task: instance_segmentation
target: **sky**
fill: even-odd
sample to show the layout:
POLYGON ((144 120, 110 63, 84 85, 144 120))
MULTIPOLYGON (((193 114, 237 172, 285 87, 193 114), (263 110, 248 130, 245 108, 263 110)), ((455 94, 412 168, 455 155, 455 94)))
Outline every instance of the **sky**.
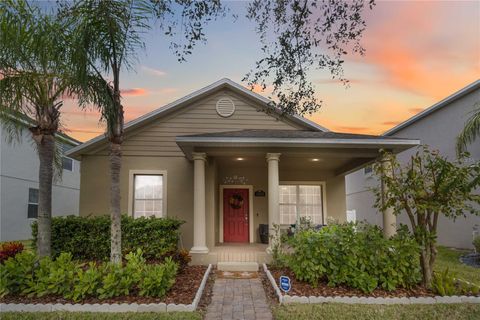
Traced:
MULTIPOLYGON (((362 42, 366 50, 365 56, 346 56, 345 75, 350 81, 348 88, 332 80, 328 71, 312 71, 311 76, 315 85, 317 97, 323 101, 323 108, 308 118, 333 131, 369 134, 380 134, 467 85, 480 78, 480 1, 378 1, 372 11, 366 10, 367 29, 362 42)), ((198 45, 185 63, 178 63, 168 46, 167 42, 155 28, 145 36, 146 50, 139 52, 138 60, 133 69, 122 73, 121 82, 125 118, 127 122, 225 77, 239 83, 260 56, 260 45, 252 23, 244 18, 246 3, 241 1, 229 1, 228 6, 240 17, 234 22, 228 18, 212 22, 206 29, 208 43, 198 45)), ((72 100, 65 102, 62 124, 64 132, 81 141, 86 141, 104 132, 104 124, 99 122, 99 114, 94 109, 80 110, 72 100)))

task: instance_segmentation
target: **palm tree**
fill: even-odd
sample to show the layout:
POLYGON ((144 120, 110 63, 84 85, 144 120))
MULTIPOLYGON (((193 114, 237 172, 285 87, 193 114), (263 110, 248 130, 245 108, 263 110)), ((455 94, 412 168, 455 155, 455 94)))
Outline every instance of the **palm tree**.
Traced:
POLYGON ((111 261, 115 263, 121 263, 121 222, 120 193, 121 147, 124 137, 124 106, 122 105, 120 81, 121 71, 125 69, 129 70, 134 64, 138 50, 144 48, 143 35, 150 29, 154 19, 161 18, 160 28, 164 30, 165 34, 171 36, 175 34, 175 27, 181 28, 187 44, 180 45, 172 42, 171 46, 181 61, 184 55, 189 54, 196 42, 203 41, 205 36, 202 31, 203 23, 218 15, 222 11, 219 1, 201 0, 194 1, 190 0, 155 1, 145 0, 78 0, 70 7, 65 7, 62 13, 70 19, 69 27, 75 35, 72 47, 76 54, 76 60, 83 61, 82 68, 76 73, 81 77, 94 73, 100 80, 97 87, 101 91, 97 96, 99 102, 97 106, 101 112, 101 120, 106 121, 106 133, 110 146, 110 205, 111 227, 111 261))
MULTIPOLYGON (((39 192, 37 252, 40 257, 51 255, 51 232, 52 184, 54 173, 54 163, 56 151, 56 142, 55 135, 59 132, 60 124, 60 112, 63 105, 63 99, 67 96, 81 96, 82 89, 87 86, 79 86, 75 74, 68 44, 69 40, 63 20, 55 15, 50 15, 22 0, 17 1, 8 0, 0 2, 0 118, 12 137, 18 132, 25 115, 31 118, 29 129, 38 152, 39 162, 39 192)), ((83 104, 90 100, 87 96, 82 96, 83 104)))
POLYGON ((468 145, 474 142, 474 141, 480 134, 480 101, 475 104, 475 109, 470 117, 465 124, 465 127, 457 138, 457 144, 456 146, 457 150, 457 154, 461 155, 460 154, 466 151, 468 145))
POLYGON ((101 89, 104 95, 103 103, 97 105, 101 112, 101 117, 106 123, 106 133, 110 146, 110 175, 111 179, 110 198, 111 233, 111 262, 121 263, 121 226, 120 193, 121 145, 123 141, 124 119, 124 109, 121 101, 120 80, 121 69, 130 67, 135 59, 135 52, 144 46, 142 39, 142 33, 149 29, 148 21, 153 12, 152 1, 141 1, 87 0, 77 2, 70 8, 65 8, 64 12, 71 22, 71 27, 75 36, 72 44, 78 58, 83 63, 77 72, 81 78, 92 72, 102 79, 105 86, 101 89))

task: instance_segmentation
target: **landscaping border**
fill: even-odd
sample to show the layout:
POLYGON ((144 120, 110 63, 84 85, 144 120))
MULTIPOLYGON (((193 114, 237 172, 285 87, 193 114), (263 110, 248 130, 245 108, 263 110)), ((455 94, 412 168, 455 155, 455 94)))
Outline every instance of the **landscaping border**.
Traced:
POLYGON ((342 296, 291 296, 282 294, 276 282, 271 273, 268 269, 265 263, 263 265, 263 269, 267 276, 278 298, 280 304, 298 303, 307 304, 330 303, 359 304, 433 304, 440 303, 444 304, 465 303, 473 303, 480 304, 480 296, 446 296, 424 297, 374 297, 362 297, 354 296, 350 297, 342 296))
POLYGON ((196 310, 201 298, 210 273, 213 265, 209 264, 194 298, 191 304, 171 304, 161 303, 139 304, 135 303, 105 304, 59 304, 32 304, 0 303, 0 312, 54 312, 58 311, 77 312, 110 312, 114 313, 131 312, 192 312, 196 310))

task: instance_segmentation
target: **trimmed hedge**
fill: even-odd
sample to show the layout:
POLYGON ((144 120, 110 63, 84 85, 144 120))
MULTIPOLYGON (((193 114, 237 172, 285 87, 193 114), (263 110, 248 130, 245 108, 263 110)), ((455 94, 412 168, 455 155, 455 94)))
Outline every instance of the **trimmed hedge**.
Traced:
MULTIPOLYGON (((55 257, 63 252, 67 252, 71 253, 74 259, 85 260, 108 260, 110 256, 110 216, 85 217, 73 216, 67 216, 65 217, 56 217, 52 218, 52 255, 55 257)), ((121 229, 122 227, 122 251, 124 256, 130 252, 136 252, 137 249, 141 249, 146 259, 160 259, 176 251, 180 233, 179 228, 185 222, 183 221, 171 218, 157 218, 153 217, 143 218, 134 218, 126 216, 122 216, 121 229)), ((33 247, 36 245, 37 235, 37 223, 32 224, 33 247)))

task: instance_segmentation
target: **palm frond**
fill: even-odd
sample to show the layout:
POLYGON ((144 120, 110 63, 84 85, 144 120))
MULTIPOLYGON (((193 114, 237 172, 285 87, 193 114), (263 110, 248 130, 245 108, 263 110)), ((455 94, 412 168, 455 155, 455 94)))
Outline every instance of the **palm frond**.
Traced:
POLYGON ((480 102, 475 103, 475 109, 470 117, 465 124, 465 127, 457 138, 457 145, 456 143, 457 154, 459 155, 467 150, 469 144, 473 143, 480 135, 480 102))

